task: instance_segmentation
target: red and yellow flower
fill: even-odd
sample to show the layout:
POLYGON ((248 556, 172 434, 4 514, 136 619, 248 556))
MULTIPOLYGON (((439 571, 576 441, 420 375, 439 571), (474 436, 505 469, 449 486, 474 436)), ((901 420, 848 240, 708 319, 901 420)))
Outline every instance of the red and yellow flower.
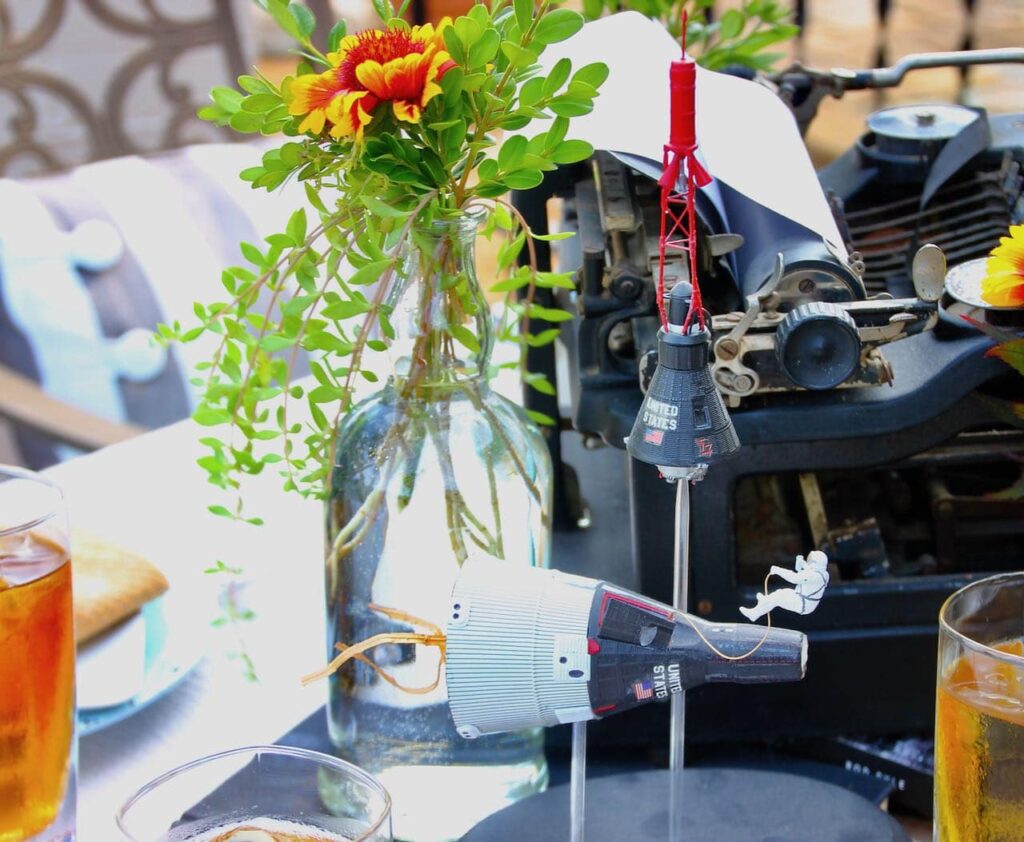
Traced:
POLYGON ((330 135, 338 139, 354 135, 360 140, 379 103, 390 102, 395 119, 412 123, 419 122, 424 108, 441 90, 438 81, 454 63, 444 48, 443 31, 452 22, 446 17, 436 28, 430 24, 403 29, 370 30, 343 38, 336 51, 327 55, 332 68, 320 74, 309 74, 293 79, 287 93, 289 113, 304 117, 298 128, 300 132, 320 133, 330 123, 330 135))
POLYGON ((982 296, 987 302, 996 306, 1024 307, 1024 224, 1010 227, 1010 236, 1001 238, 1000 243, 990 254, 986 266, 986 275, 982 282, 982 296))

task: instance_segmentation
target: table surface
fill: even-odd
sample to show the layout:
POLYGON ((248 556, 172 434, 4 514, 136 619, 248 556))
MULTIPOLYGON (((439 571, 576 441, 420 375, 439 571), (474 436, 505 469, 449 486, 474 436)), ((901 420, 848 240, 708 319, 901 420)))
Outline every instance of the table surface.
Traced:
MULTIPOLYGON (((323 604, 321 503, 281 491, 281 479, 274 472, 251 480, 245 491, 247 511, 266 520, 259 528, 210 515, 206 506, 225 500, 194 462, 202 452, 199 429, 188 420, 49 469, 46 473, 64 488, 72 522, 144 555, 164 571, 173 587, 194 599, 197 623, 206 625, 216 614, 224 578, 202 572, 218 560, 244 569, 240 599, 256 616, 240 628, 245 651, 253 658, 260 681, 248 681, 234 653, 239 649, 238 631, 230 627, 210 629, 206 658, 170 694, 125 721, 79 740, 78 842, 111 842, 119 838, 113 816, 122 802, 141 785, 165 771, 200 756, 245 745, 272 743, 325 703, 325 687, 321 683, 302 688, 299 677, 321 666, 325 635, 323 604)), ((925 822, 903 821, 914 840, 929 838, 925 822)))
POLYGON ((79 842, 111 842, 119 838, 113 817, 119 805, 139 786, 172 767, 204 755, 239 746, 273 742, 325 702, 324 684, 302 688, 299 677, 322 666, 324 643, 321 504, 280 491, 282 480, 274 473, 254 479, 245 492, 247 510, 266 519, 264 527, 235 523, 208 513, 207 505, 224 501, 221 492, 209 485, 194 460, 202 453, 197 426, 186 421, 51 468, 47 474, 64 488, 72 522, 144 555, 164 571, 173 587, 194 596, 197 623, 205 625, 214 617, 223 577, 202 572, 218 559, 245 569, 240 597, 256 616, 242 628, 246 650, 254 660, 260 683, 249 682, 233 653, 240 648, 234 628, 210 629, 207 656, 179 687, 156 703, 119 724, 79 740, 79 842))

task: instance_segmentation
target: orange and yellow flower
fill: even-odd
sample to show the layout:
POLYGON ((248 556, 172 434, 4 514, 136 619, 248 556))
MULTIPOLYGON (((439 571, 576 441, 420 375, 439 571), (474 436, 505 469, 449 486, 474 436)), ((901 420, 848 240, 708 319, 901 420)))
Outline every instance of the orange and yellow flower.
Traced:
POLYGON ((986 275, 982 282, 982 296, 987 302, 996 306, 1024 307, 1024 224, 1010 227, 1010 237, 1001 237, 999 246, 992 250, 986 264, 986 275))
POLYGON ((331 68, 323 73, 300 76, 292 80, 287 94, 289 113, 304 117, 298 128, 300 132, 320 133, 330 123, 330 135, 338 139, 355 135, 358 141, 380 102, 389 102, 396 120, 418 123, 424 108, 441 90, 438 81, 454 63, 444 48, 443 31, 452 22, 446 17, 436 28, 430 24, 404 29, 370 30, 343 38, 336 51, 327 55, 331 68))

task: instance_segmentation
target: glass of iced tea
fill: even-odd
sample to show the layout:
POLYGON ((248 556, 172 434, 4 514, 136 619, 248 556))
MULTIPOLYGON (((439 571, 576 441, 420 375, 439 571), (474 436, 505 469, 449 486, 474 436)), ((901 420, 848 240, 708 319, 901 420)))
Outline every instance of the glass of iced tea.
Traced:
POLYGON ((994 576, 971 584, 949 597, 940 612, 935 749, 935 841, 944 842, 1015 842, 1024 839, 1024 572, 994 576))
POLYGON ((134 794, 117 813, 117 821, 125 842, 352 842, 391 842, 391 797, 376 779, 352 764, 315 751, 281 746, 259 746, 236 749, 200 759, 161 775, 134 794))
POLYGON ((76 752, 74 670, 75 648, 67 519, 61 491, 42 476, 17 468, 0 465, 0 842, 74 840, 75 764, 76 752))

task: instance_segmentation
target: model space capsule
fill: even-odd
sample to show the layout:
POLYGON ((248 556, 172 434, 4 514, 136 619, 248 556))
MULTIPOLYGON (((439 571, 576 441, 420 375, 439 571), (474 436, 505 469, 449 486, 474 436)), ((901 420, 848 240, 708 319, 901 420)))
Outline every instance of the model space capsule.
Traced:
POLYGON ((609 583, 547 569, 532 568, 475 558, 465 564, 455 585, 446 632, 446 677, 450 709, 458 732, 465 737, 600 718, 655 701, 707 682, 760 683, 800 680, 804 675, 808 640, 798 631, 745 624, 707 622, 609 583))

